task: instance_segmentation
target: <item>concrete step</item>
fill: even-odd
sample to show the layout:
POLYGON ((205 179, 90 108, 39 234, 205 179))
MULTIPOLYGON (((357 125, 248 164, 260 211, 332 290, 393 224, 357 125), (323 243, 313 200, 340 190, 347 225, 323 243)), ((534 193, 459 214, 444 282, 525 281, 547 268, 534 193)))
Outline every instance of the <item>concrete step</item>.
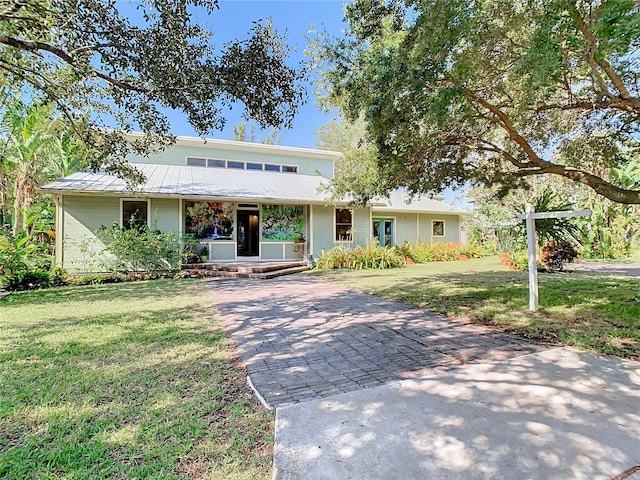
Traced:
MULTIPOLYGON (((239 278, 262 279, 269 279, 291 274, 298 273, 309 270, 309 266, 305 263, 301 265, 291 266, 287 265, 287 268, 271 269, 264 271, 257 271, 249 269, 245 271, 234 270, 218 270, 206 268, 188 268, 188 270, 197 272, 205 277, 228 278, 239 278)), ((202 266, 202 264, 193 264, 198 265, 202 266)))
POLYGON ((280 261, 276 262, 226 262, 222 263, 216 262, 211 262, 181 265, 183 270, 202 270, 218 272, 234 272, 251 274, 254 273, 264 273, 291 268, 303 267, 307 267, 307 262, 303 261, 280 261))

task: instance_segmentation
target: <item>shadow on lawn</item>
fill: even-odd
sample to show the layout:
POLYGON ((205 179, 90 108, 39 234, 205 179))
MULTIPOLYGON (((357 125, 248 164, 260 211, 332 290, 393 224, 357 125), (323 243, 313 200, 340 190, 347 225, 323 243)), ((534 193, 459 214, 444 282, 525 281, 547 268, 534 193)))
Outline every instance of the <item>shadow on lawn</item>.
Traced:
POLYGON ((53 305, 66 303, 70 301, 91 301, 112 300, 116 297, 125 297, 132 301, 142 298, 154 297, 167 298, 167 291, 178 290, 180 283, 184 282, 188 284, 200 280, 188 279, 164 279, 134 282, 73 286, 55 287, 39 290, 18 292, 14 292, 10 295, 0 298, 0 305, 22 304, 26 298, 35 304, 42 303, 53 305))
MULTIPOLYGON (((16 325, 10 333, 15 341, 0 353, 2 380, 0 387, 0 475, 9 478, 76 476, 141 478, 163 472, 170 478, 191 474, 195 470, 229 472, 233 478, 267 477, 270 461, 270 445, 261 438, 270 435, 271 425, 268 415, 256 408, 256 402, 245 383, 245 372, 212 310, 194 305, 175 308, 165 307, 136 311, 133 304, 129 315, 109 315, 88 310, 79 317, 71 316, 34 324, 25 332, 16 325), (248 473, 236 476, 234 463, 243 465, 248 473)), ((91 298, 113 297, 126 292, 125 285, 111 285, 94 289, 86 287, 67 297, 90 305, 91 298)), ((168 294, 172 288, 159 282, 154 284, 138 284, 138 291, 148 295, 168 294)), ((60 292, 48 291, 45 297, 58 301, 60 292)))
POLYGON ((397 301, 485 324, 497 326, 511 332, 529 337, 592 349, 604 353, 634 358, 640 357, 640 304, 637 300, 637 294, 640 284, 637 279, 612 275, 595 274, 584 272, 565 272, 539 275, 539 288, 540 310, 534 314, 528 310, 529 286, 526 272, 492 271, 491 272, 434 274, 422 277, 391 278, 384 284, 378 280, 346 276, 338 280, 348 285, 354 285, 364 291, 397 301))

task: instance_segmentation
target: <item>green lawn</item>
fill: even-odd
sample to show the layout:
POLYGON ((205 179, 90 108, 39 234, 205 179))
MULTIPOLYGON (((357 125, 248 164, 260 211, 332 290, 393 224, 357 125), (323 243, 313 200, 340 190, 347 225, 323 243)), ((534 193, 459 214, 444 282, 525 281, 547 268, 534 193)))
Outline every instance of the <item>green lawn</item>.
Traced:
POLYGON ((0 477, 15 479, 186 478, 255 479, 271 477, 273 416, 255 400, 245 383, 245 374, 229 339, 225 336, 215 313, 213 297, 202 280, 165 280, 124 284, 60 288, 14 294, 0 300, 0 477))
POLYGON ((578 272, 539 275, 540 311, 535 313, 528 312, 528 273, 509 270, 500 264, 495 256, 476 260, 452 262, 437 262, 390 270, 364 271, 335 271, 321 275, 357 289, 446 314, 496 326, 526 336, 619 356, 640 359, 640 281, 636 278, 578 272))

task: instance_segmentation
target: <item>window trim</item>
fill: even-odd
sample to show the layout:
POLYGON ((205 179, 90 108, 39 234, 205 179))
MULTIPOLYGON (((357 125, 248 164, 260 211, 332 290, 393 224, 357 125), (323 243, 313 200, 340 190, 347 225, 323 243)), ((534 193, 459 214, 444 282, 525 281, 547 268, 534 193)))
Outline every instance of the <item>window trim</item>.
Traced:
POLYGON ((431 236, 435 238, 441 238, 446 237, 446 221, 442 219, 433 219, 431 222, 432 227, 431 230, 431 236), (436 235, 434 229, 436 221, 437 222, 441 222, 442 224, 442 235, 436 235))
POLYGON ((126 198, 120 198, 120 209, 119 213, 120 221, 120 226, 125 229, 124 220, 124 210, 123 206, 124 202, 145 202, 147 205, 147 211, 146 226, 150 227, 151 214, 151 210, 150 199, 146 198, 124 197, 126 198))
POLYGON ((353 227, 354 223, 354 208, 348 208, 334 207, 333 224, 333 239, 335 243, 353 243, 354 241, 353 227), (348 210, 351 214, 350 232, 348 240, 341 240, 337 238, 338 225, 337 220, 337 212, 340 210, 348 210))

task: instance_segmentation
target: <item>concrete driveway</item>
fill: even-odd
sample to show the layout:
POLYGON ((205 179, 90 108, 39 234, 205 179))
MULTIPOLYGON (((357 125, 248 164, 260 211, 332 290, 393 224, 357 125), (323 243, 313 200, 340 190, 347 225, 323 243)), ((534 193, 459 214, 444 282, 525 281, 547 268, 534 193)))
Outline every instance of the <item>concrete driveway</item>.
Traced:
POLYGON ((252 383, 266 404, 276 408, 275 480, 405 479, 640 479, 640 363, 599 356, 566 348, 554 348, 486 327, 454 320, 422 310, 346 289, 338 285, 305 276, 292 276, 269 281, 217 280, 209 282, 226 328, 238 347, 252 383))
POLYGON ((516 480, 636 480, 640 479, 640 363, 603 357, 567 348, 560 348, 494 363, 478 364, 439 375, 434 375, 276 409, 275 480, 397 479, 516 480))
POLYGON ((581 271, 597 273, 620 275, 640 277, 640 265, 635 264, 615 262, 593 261, 588 262, 574 263, 566 265, 566 270, 571 271, 581 271))

